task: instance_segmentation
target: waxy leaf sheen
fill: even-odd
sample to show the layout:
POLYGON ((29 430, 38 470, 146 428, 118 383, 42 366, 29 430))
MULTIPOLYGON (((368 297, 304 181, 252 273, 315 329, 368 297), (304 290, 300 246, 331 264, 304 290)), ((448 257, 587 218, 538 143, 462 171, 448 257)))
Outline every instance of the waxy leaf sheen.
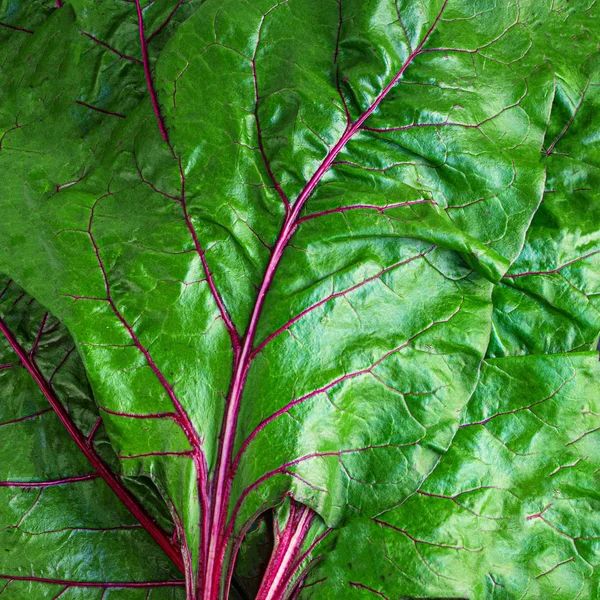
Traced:
POLYGON ((597 463, 600 303, 600 59, 600 8, 589 0, 76 0, 0 0, 0 272, 6 276, 0 301, 1 366, 0 479, 0 593, 8 598, 246 600, 410 598, 593 599, 600 595, 597 463))
MULTIPOLYGON (((0 446, 0 546, 2 553, 1 591, 4 596, 16 599, 102 597, 132 599, 142 597, 172 599, 183 598, 184 581, 173 564, 80 452, 46 399, 3 336, 0 341, 0 376, 3 401, 0 408, 1 441, 0 446)), ((119 467, 90 392, 81 363, 66 329, 13 283, 4 281, 0 303, 0 326, 10 328, 32 363, 61 398, 75 426, 83 434, 91 449, 116 471, 119 467)), ((165 508, 149 480, 127 481, 130 492, 144 499, 146 509, 169 538, 174 527, 165 508)))

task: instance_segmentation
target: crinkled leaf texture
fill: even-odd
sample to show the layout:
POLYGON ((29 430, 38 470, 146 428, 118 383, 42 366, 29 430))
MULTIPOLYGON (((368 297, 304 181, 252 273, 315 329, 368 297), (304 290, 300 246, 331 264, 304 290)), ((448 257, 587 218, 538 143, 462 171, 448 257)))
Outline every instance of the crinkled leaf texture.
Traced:
MULTIPOLYGON (((0 269, 67 327, 82 365, 71 385, 86 396, 77 410, 69 406, 69 389, 57 389, 36 355, 28 355, 34 334, 26 327, 21 341, 9 301, 3 328, 13 350, 22 350, 3 377, 33 375, 61 421, 82 437, 64 458, 85 471, 83 453, 128 509, 96 508, 126 524, 136 517, 135 567, 149 540, 141 525, 185 574, 185 592, 178 586, 149 592, 186 595, 187 600, 363 597, 569 598, 597 596, 598 526, 593 513, 600 243, 595 216, 598 214, 598 10, 594 3, 566 0, 187 0, 164 2, 1 2, 0 269), (102 446, 85 444, 99 414, 102 446)), ((0 570, 25 569, 29 578, 50 567, 0 556, 0 570)), ((114 581, 121 575, 87 563, 85 577, 114 581)), ((9 406, 18 412, 22 392, 2 387, 9 406)), ((7 520, 11 533, 25 530, 24 512, 7 520)), ((170 582, 164 556, 150 579, 170 582)), ((141 560, 135 577, 140 582, 152 561, 141 560)), ((15 473, 28 463, 15 454, 15 473)), ((84 496, 68 504, 90 507, 84 496)), ((102 485, 99 477, 76 485, 102 485)))
POLYGON ((451 447, 416 493, 396 508, 370 519, 359 519, 343 529, 335 551, 310 575, 301 598, 337 598, 342 592, 350 598, 378 597, 459 598, 596 598, 600 589, 597 567, 600 520, 598 516, 597 477, 600 461, 595 435, 599 429, 598 382, 598 352, 579 352, 566 354, 488 359, 483 364, 480 382, 463 415, 462 422, 451 447), (365 540, 369 551, 356 553, 356 539, 365 540))
MULTIPOLYGON (((20 363, 12 348, 3 337, 0 346, 0 376, 2 395, 0 410, 0 528, 1 574, 0 589, 5 597, 14 599, 87 598, 135 598, 172 599, 183 598, 185 594, 181 575, 140 524, 127 510, 79 450, 31 376, 20 363)), ((114 469, 118 467, 85 379, 83 368, 66 329, 15 285, 4 282, 0 308, 3 324, 9 326, 45 377, 64 400, 65 407, 90 444, 114 469)), ((141 480, 129 482, 132 490, 142 498, 156 520, 167 530, 173 529, 168 513, 150 482, 141 480)))

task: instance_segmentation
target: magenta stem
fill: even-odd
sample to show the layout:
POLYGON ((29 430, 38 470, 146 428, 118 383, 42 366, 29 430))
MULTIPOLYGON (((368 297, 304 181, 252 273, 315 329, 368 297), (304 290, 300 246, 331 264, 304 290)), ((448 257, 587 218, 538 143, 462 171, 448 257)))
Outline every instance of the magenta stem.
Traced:
POLYGON ((217 470, 213 493, 213 512, 211 521, 210 540, 206 564, 203 600, 212 600, 218 595, 227 539, 227 517, 232 478, 234 474, 231 465, 238 415, 244 386, 252 359, 252 353, 258 324, 267 294, 271 287, 276 272, 285 250, 299 223, 301 211, 323 177, 330 168, 341 151, 367 120, 397 83, 413 60, 421 51, 440 19, 449 0, 445 0, 436 18, 424 36, 420 44, 413 50, 397 73, 366 111, 355 121, 349 125, 343 135, 331 150, 303 189, 284 221, 260 287, 258 293, 235 369, 221 432, 221 441, 217 463, 217 470))
POLYGON ((183 573, 184 567, 180 551, 171 542, 167 533, 159 526, 155 522, 118 478, 108 467, 88 442, 56 395, 52 387, 46 380, 31 357, 20 345, 4 321, 0 318, 0 330, 18 356, 23 365, 35 381, 71 437, 96 471, 104 480, 131 513, 169 557, 178 569, 183 573))
POLYGON ((140 0, 135 0, 137 12, 139 34, 142 53, 142 61, 148 90, 160 132, 165 142, 170 145, 168 136, 158 102, 151 74, 147 45, 147 41, 144 32, 144 27, 142 10, 140 0))

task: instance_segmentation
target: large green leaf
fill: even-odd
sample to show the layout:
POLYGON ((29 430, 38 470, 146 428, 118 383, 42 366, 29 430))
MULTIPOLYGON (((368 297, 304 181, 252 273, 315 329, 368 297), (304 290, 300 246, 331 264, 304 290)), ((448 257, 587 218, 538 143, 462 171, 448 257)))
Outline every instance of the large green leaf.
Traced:
MULTIPOLYGON (((42 393, 7 341, 2 337, 0 349, 0 589, 5 598, 22 599, 78 598, 171 599, 184 598, 184 583, 174 566, 81 453, 42 393)), ((66 410, 81 432, 85 433, 91 447, 115 466, 116 462, 90 396, 83 369, 66 330, 12 283, 4 289, 0 304, 3 327, 9 326, 54 390, 62 396, 66 410)), ((145 500, 145 505, 164 528, 173 529, 167 514, 145 480, 129 482, 130 488, 145 500)))
POLYGON ((600 414, 598 403, 599 366, 597 353, 582 353, 488 359, 484 364, 479 385, 463 415, 463 421, 451 447, 417 492, 398 507, 370 520, 358 520, 342 530, 336 549, 312 573, 300 598, 366 598, 370 597, 469 598, 554 598, 565 600, 596 598, 600 591, 599 556, 600 528, 598 487, 600 414), (365 543, 357 555, 357 539, 365 543))
MULTIPOLYGON (((7 59, 2 70, 0 267, 67 325, 76 343, 123 476, 149 476, 182 527, 180 538, 190 597, 225 598, 235 555, 257 517, 289 496, 308 508, 280 509, 281 532, 302 532, 276 540, 263 597, 285 597, 300 578, 298 556, 308 559, 320 527, 336 527, 357 516, 370 520, 409 500, 443 460, 459 427, 459 415, 474 391, 490 337, 494 299, 515 287, 514 271, 537 234, 529 226, 542 200, 550 161, 540 152, 558 125, 556 69, 547 56, 542 24, 563 8, 549 1, 385 0, 215 0, 162 4, 76 2, 59 8, 4 2, 7 59)), ((494 343, 499 347, 528 330, 524 325, 498 333, 504 300, 496 299, 494 343)), ((593 21, 593 7, 574 7, 583 28, 593 21)), ((588 342, 595 322, 586 314, 581 343, 588 342)), ((571 42, 565 37, 554 52, 566 53, 571 42)))

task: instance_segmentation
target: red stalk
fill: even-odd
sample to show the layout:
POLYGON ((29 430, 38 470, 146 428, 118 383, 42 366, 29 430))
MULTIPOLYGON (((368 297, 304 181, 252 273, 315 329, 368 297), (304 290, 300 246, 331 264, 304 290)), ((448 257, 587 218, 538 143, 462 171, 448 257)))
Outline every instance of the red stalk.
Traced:
POLYGON ((4 321, 0 318, 0 330, 18 356, 22 364, 33 378, 73 440, 88 460, 96 472, 100 475, 126 507, 167 555, 179 570, 184 574, 184 566, 180 551, 172 544, 168 535, 150 516, 131 493, 108 467, 94 449, 87 439, 78 428, 65 408, 56 395, 53 388, 46 380, 31 357, 20 345, 4 321))
POLYGON ((203 600, 214 600, 218 597, 223 564, 228 540, 226 522, 232 478, 234 474, 231 468, 233 449, 238 415, 245 382, 253 356, 252 353, 258 324, 267 294, 271 287, 276 272, 285 250, 299 223, 301 211, 323 177, 330 168, 341 151, 350 140, 359 130, 399 80, 407 68, 422 49, 440 19, 448 0, 442 6, 440 11, 419 45, 413 50, 397 73, 366 111, 355 121, 347 127, 346 131, 328 154, 302 191, 285 219, 262 281, 235 369, 221 433, 221 442, 217 465, 215 484, 213 490, 213 511, 211 520, 210 539, 204 581, 203 600))

